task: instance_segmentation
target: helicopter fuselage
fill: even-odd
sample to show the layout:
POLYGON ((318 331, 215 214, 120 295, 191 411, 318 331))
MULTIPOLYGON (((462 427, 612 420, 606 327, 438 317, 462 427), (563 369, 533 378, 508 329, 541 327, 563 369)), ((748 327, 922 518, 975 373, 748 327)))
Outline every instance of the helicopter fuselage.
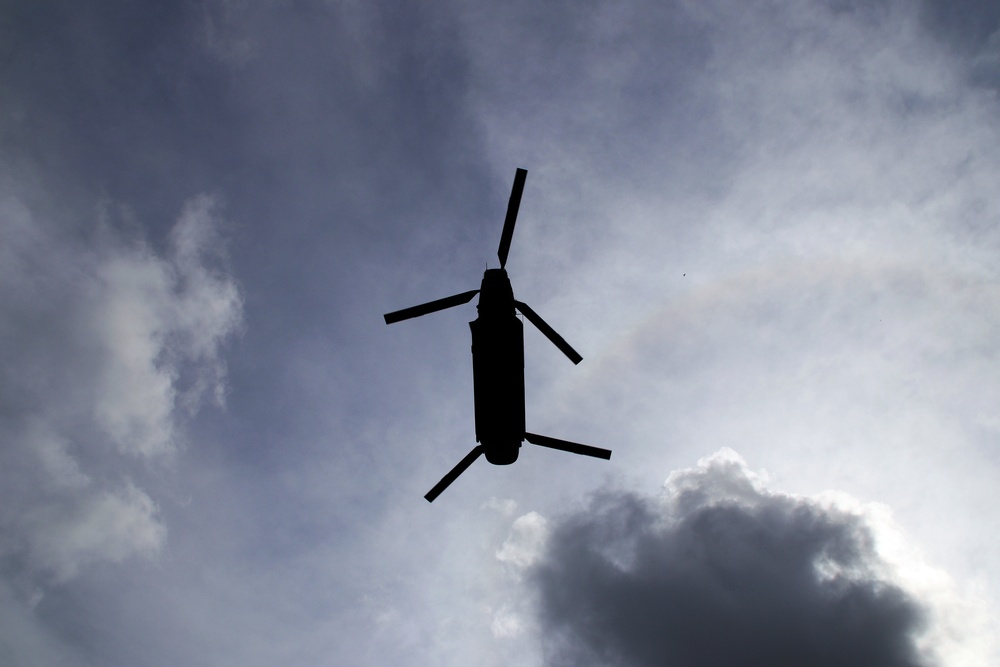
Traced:
POLYGON ((477 319, 470 323, 472 338, 476 439, 483 446, 486 459, 494 465, 507 465, 516 461, 525 433, 525 402, 523 324, 516 314, 512 286, 504 268, 486 270, 481 285, 477 319))

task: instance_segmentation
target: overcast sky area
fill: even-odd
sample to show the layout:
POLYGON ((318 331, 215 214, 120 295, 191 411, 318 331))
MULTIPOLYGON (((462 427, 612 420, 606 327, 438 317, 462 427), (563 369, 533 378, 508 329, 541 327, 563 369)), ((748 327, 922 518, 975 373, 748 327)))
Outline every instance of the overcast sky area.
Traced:
POLYGON ((123 667, 322 665, 503 665, 976 667, 1000 663, 1000 416, 1000 5, 984 0, 672 0, 616 2, 363 2, 198 0, 160 3, 41 1, 0 4, 0 663, 6 666, 123 667), (480 459, 431 505, 422 496, 475 445, 469 327, 474 304, 386 327, 381 314, 477 287, 495 255, 515 168, 529 170, 507 268, 518 299, 527 302, 585 357, 577 367, 526 323, 526 420, 529 431, 613 449, 610 462, 525 445, 515 466, 495 467, 480 459))

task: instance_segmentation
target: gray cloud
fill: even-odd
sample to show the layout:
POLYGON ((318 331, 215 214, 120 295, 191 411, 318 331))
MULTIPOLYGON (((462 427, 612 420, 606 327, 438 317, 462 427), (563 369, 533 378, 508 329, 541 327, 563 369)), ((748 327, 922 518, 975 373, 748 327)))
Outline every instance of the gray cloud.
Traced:
POLYGON ((553 523, 545 554, 531 572, 537 589, 541 629, 549 665, 620 665, 629 667, 677 665, 725 666, 782 665, 911 667, 930 664, 916 644, 928 616, 922 604, 893 580, 890 570, 878 554, 874 533, 862 516, 815 501, 767 492, 732 454, 712 456, 700 468, 673 474, 659 500, 623 491, 599 493, 586 510, 553 523))

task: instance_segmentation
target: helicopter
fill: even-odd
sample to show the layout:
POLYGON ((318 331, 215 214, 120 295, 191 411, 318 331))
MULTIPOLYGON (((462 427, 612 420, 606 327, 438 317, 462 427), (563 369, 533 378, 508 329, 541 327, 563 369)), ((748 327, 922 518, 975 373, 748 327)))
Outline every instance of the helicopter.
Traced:
POLYGON ((480 288, 385 314, 384 318, 387 325, 468 303, 479 293, 478 318, 471 322, 476 437, 477 445, 424 496, 431 503, 482 455, 493 465, 508 465, 516 462, 523 440, 536 445, 591 457, 610 459, 612 451, 527 432, 525 426, 525 400, 523 324, 514 311, 519 311, 576 365, 583 357, 525 303, 516 300, 505 267, 527 174, 525 169, 517 168, 498 249, 499 269, 486 268, 480 288))

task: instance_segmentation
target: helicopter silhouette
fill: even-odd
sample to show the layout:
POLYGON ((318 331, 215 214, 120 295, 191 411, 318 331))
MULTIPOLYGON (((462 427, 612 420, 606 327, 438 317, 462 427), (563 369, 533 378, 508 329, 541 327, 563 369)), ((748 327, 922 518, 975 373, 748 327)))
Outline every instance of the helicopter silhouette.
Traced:
POLYGON ((383 315, 387 325, 468 303, 475 295, 480 294, 477 319, 471 322, 475 409, 476 446, 424 496, 430 503, 482 455, 493 465, 509 465, 517 460, 522 441, 541 446, 596 458, 610 459, 612 451, 527 432, 525 426, 525 400, 523 326, 515 311, 519 311, 576 365, 583 358, 534 311, 524 303, 516 300, 505 267, 527 174, 525 169, 517 168, 498 250, 500 269, 486 269, 480 288, 383 315))

